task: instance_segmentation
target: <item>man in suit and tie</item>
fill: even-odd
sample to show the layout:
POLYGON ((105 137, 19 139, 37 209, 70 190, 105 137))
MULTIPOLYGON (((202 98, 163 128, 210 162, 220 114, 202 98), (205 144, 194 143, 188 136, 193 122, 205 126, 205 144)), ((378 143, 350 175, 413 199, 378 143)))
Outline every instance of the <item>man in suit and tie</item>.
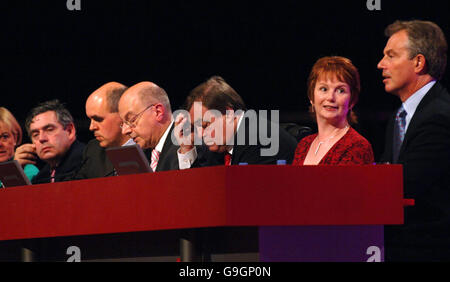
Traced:
POLYGON ((37 175, 33 178, 32 183, 36 184, 71 180, 79 168, 82 162, 82 154, 85 144, 77 140, 76 134, 76 130, 72 115, 64 105, 57 100, 51 100, 40 104, 31 110, 26 119, 25 124, 26 129, 31 139, 32 144, 24 144, 16 150, 15 158, 21 165, 29 163, 34 164, 38 158, 45 163, 37 175))
POLYGON ((110 176, 114 175, 114 167, 106 155, 105 148, 122 146, 129 143, 129 137, 123 134, 120 126, 122 122, 118 112, 118 104, 121 97, 127 88, 126 86, 117 82, 108 82, 93 92, 87 99, 85 107, 87 116, 90 120, 89 130, 94 133, 95 139, 89 141, 83 153, 83 165, 74 178, 75 179, 84 179, 110 176))
POLYGON ((170 102, 167 94, 165 90, 154 83, 148 81, 139 83, 129 88, 122 96, 119 102, 119 114, 122 120, 122 133, 129 137, 143 149, 151 150, 150 165, 154 172, 179 169, 177 154, 176 153, 178 146, 172 142, 173 122, 172 112, 170 102))
POLYGON ((205 166, 222 164, 229 165, 242 164, 276 164, 278 160, 283 160, 287 163, 291 163, 293 158, 297 143, 294 137, 274 123, 255 114, 251 120, 250 111, 246 112, 246 107, 242 98, 222 77, 214 76, 192 90, 186 101, 186 108, 189 112, 189 117, 177 116, 175 136, 181 145, 178 154, 181 169, 197 166, 205 166), (193 142, 196 131, 198 139, 202 140, 208 149, 198 154, 197 150, 204 147, 194 147, 193 144, 201 142, 193 142), (181 130, 189 120, 192 127, 190 134, 185 135, 181 130), (266 131, 264 135, 273 137, 269 141, 275 142, 262 142, 261 131, 266 131))
POLYGON ((387 27, 385 33, 389 38, 384 51, 384 56, 377 66, 381 70, 386 91, 399 97, 402 104, 390 120, 386 132, 385 151, 380 161, 403 165, 405 198, 415 198, 415 206, 405 208, 405 224, 401 226, 385 226, 385 239, 386 261, 429 261, 450 260, 450 95, 439 81, 443 76, 446 67, 447 55, 447 43, 443 32, 436 24, 426 21, 412 20, 414 21, 397 21, 387 27))

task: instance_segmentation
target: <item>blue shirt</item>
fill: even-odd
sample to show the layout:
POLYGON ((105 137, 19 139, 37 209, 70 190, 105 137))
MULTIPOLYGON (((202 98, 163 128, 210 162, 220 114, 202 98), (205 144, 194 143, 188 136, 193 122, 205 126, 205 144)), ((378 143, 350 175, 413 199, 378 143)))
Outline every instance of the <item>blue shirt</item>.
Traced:
POLYGON ((407 130, 410 122, 417 108, 417 107, 423 98, 437 81, 433 80, 428 83, 418 90, 412 95, 402 104, 407 114, 405 118, 406 122, 405 129, 405 133, 407 130))

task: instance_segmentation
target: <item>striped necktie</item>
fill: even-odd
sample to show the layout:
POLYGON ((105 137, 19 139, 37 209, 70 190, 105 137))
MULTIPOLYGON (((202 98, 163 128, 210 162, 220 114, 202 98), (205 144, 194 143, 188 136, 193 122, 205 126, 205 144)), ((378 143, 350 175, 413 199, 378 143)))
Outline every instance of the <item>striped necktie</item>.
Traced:
POLYGON ((158 163, 159 159, 160 152, 159 152, 155 149, 152 150, 151 158, 151 162, 150 167, 152 168, 153 172, 155 171, 158 163))
POLYGON ((396 116, 395 121, 393 141, 393 161, 395 164, 398 160, 400 149, 402 145, 405 136, 406 130, 406 117, 407 113, 403 107, 402 105, 398 110, 396 116))
POLYGON ((56 169, 52 169, 51 171, 50 180, 51 178, 51 183, 54 183, 55 181, 55 177, 56 169))

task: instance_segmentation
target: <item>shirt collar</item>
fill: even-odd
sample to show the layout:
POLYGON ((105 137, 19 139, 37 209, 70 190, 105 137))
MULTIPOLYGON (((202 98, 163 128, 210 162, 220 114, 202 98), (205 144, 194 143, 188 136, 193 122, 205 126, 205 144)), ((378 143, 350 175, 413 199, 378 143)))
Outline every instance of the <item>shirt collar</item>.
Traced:
POLYGON ((173 118, 171 122, 169 125, 166 129, 164 133, 160 139, 156 147, 154 148, 160 153, 161 153, 166 139, 167 139, 168 134, 174 122, 173 118))
POLYGON ((433 80, 428 83, 418 90, 412 95, 404 102, 402 103, 403 107, 409 116, 413 115, 418 105, 422 99, 425 95, 437 81, 433 80))
MULTIPOLYGON (((236 132, 238 132, 238 130, 242 121, 244 114, 242 114, 241 116, 240 114, 238 121, 236 129, 236 132)), ((233 146, 228 150, 226 151, 231 155, 233 154, 233 150, 234 146, 233 146)))
POLYGON ((128 141, 123 144, 120 146, 125 146, 132 145, 136 144, 132 138, 131 138, 127 140, 128 141))
POLYGON ((402 105, 407 114, 405 120, 406 118, 406 128, 409 124, 410 119, 411 120, 419 104, 423 98, 433 86, 436 82, 437 81, 433 80, 428 83, 418 90, 405 101, 402 105))

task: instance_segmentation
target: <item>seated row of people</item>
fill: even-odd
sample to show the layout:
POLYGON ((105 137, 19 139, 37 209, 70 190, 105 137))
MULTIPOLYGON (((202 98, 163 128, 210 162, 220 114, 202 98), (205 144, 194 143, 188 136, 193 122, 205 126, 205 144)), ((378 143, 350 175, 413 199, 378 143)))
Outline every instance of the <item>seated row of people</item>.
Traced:
MULTIPOLYGON (((71 113, 57 100, 44 102, 31 110, 24 124, 32 143, 18 146, 13 157, 24 167, 34 167, 38 158, 46 163, 36 175, 30 176, 33 183, 40 183, 110 176, 114 174, 114 168, 105 153, 105 148, 137 143, 147 154, 153 171, 184 169, 193 167, 223 164, 275 164, 279 160, 300 165, 307 164, 373 164, 373 153, 370 143, 350 127, 350 119, 353 115, 352 109, 358 100, 360 84, 358 71, 348 58, 336 57, 323 57, 315 63, 309 79, 308 96, 318 127, 318 133, 305 138, 298 144, 296 139, 279 126, 278 122, 247 109, 241 96, 220 76, 212 77, 192 90, 186 99, 185 114, 181 113, 174 119, 168 95, 164 89, 152 82, 142 82, 128 88, 124 85, 116 82, 109 82, 93 92, 87 99, 85 110, 90 122, 89 130, 93 132, 95 138, 86 145, 77 140, 76 129, 71 113), (272 139, 262 140, 265 136, 272 139)), ((11 159, 14 147, 20 143, 16 142, 9 147, 10 153, 4 160, 11 159)))
MULTIPOLYGON (((90 120, 90 129, 96 138, 86 145, 77 140, 73 118, 64 106, 57 100, 45 102, 32 109, 24 124, 33 144, 21 144, 21 129, 14 117, 5 109, 0 110, 0 161, 15 159, 22 165, 34 184, 114 175, 114 168, 105 153, 105 148, 136 143, 145 150, 153 171, 173 170, 224 164, 275 164, 279 159, 295 165, 337 164, 372 164, 374 160, 371 144, 351 127, 355 120, 353 112, 361 90, 358 70, 348 58, 334 56, 319 59, 313 67, 308 80, 308 97, 318 129, 317 133, 304 138, 299 142, 274 121, 247 109, 241 96, 221 77, 214 76, 193 89, 186 99, 185 111, 173 115, 168 95, 164 89, 152 82, 142 82, 128 88, 117 82, 107 83, 91 94, 86 102, 86 114, 90 120), (46 163, 38 173, 35 165, 38 158, 46 163)), ((399 97, 403 105, 390 120, 386 133, 386 147, 381 162, 403 164, 405 196, 416 199, 416 206, 408 212, 405 226, 387 228, 386 245, 390 245, 389 259, 405 258, 403 252, 408 252, 408 258, 424 258, 422 250, 428 246, 441 257, 450 258, 450 242, 447 238, 450 231, 450 215, 448 191, 450 180, 450 95, 439 82, 445 72, 447 45, 443 31, 434 23, 414 20, 405 22, 397 21, 385 30, 389 38, 378 66, 382 73, 386 91, 399 97), (420 236, 424 231, 431 240, 425 240, 420 236), (410 248, 411 243, 418 247, 410 248)), ((437 255, 425 252, 432 259, 437 255)))
MULTIPOLYGON (((367 140, 350 127, 348 119, 351 114, 351 109, 356 103, 360 89, 358 72, 349 59, 341 57, 324 57, 315 64, 311 73, 308 94, 318 125, 318 133, 303 139, 300 143, 274 121, 247 109, 241 96, 221 77, 215 76, 193 89, 186 100, 186 112, 174 118, 168 96, 164 89, 151 82, 142 82, 128 88, 118 82, 109 82, 93 92, 86 101, 86 114, 90 121, 89 129, 93 132, 95 138, 86 145, 77 139, 75 124, 69 111, 57 100, 44 102, 31 110, 24 124, 32 143, 18 146, 13 157, 24 167, 34 167, 38 158, 46 163, 36 175, 30 176, 33 183, 42 183, 110 176, 114 174, 114 168, 105 153, 105 148, 137 143, 147 153, 153 171, 172 170, 223 164, 275 164, 280 160, 296 164, 371 164, 373 160, 372 148, 367 140), (272 139, 262 140, 265 136, 272 139)), ((10 153, 4 161, 12 158, 17 141, 9 147, 10 153)))

